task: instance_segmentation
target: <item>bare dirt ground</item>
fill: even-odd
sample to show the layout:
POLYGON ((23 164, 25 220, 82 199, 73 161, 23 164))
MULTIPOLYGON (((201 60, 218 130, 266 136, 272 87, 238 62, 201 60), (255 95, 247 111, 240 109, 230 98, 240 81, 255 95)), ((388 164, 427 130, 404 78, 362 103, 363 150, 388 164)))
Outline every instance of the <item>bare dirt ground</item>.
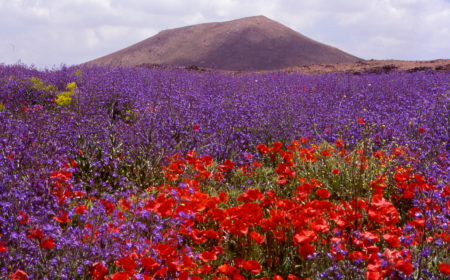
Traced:
MULTIPOLYGON (((365 73, 373 73, 377 74, 388 73, 392 71, 404 71, 408 72, 427 71, 450 71, 450 59, 436 59, 438 60, 424 61, 413 61, 391 60, 363 60, 352 63, 319 64, 315 64, 272 70, 256 71, 256 72, 261 73, 282 72, 312 74, 310 75, 329 73, 347 73, 357 75, 365 73)), ((141 64, 138 66, 142 67, 166 69, 183 69, 198 72, 206 72, 215 71, 227 73, 240 74, 250 73, 255 71, 232 71, 222 70, 200 67, 195 65, 187 66, 175 66, 156 64, 141 64)))
POLYGON ((351 63, 320 64, 308 65, 289 68, 280 71, 295 72, 299 72, 309 74, 318 74, 325 73, 342 72, 355 74, 368 73, 387 73, 391 71, 405 71, 412 72, 428 70, 445 71, 450 71, 450 59, 437 59, 439 60, 425 61, 413 61, 391 60, 362 60, 357 62, 351 63))

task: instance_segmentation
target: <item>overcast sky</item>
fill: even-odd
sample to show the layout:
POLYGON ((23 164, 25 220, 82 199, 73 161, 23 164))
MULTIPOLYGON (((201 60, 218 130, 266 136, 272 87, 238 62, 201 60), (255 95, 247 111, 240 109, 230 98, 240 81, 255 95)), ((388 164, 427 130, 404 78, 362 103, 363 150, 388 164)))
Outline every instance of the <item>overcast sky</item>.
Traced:
POLYGON ((29 65, 33 64, 39 68, 59 68, 62 64, 69 65, 78 64, 111 53, 150 37, 162 30, 201 23, 223 21, 258 15, 264 15, 289 27, 313 39, 338 48, 349 53, 365 59, 431 60, 441 58, 450 58, 450 0, 198 0, 0 0, 0 63, 9 64, 20 62, 29 65))

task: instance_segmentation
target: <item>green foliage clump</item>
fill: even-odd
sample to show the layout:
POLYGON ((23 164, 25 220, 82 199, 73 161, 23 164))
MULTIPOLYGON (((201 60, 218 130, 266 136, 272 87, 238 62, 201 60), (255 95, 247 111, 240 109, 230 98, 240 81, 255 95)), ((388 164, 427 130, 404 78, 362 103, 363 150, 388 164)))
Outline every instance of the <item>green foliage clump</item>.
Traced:
POLYGON ((56 91, 56 87, 52 84, 46 85, 45 84, 41 79, 34 77, 33 76, 30 80, 31 84, 31 88, 36 90, 45 92, 50 93, 56 91))
POLYGON ((56 104, 62 107, 64 107, 69 106, 72 102, 72 98, 75 94, 75 89, 77 89, 75 82, 70 82, 72 83, 68 83, 66 87, 66 91, 63 92, 59 94, 58 95, 55 101, 56 104))
POLYGON ((6 108, 4 104, 0 102, 0 112, 1 112, 5 111, 5 107, 6 108))

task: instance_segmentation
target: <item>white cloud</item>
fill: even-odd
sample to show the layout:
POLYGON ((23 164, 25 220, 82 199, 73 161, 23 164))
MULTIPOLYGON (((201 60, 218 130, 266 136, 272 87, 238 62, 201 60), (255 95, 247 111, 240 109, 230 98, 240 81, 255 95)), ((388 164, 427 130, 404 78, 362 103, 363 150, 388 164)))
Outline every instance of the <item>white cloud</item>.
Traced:
POLYGON ((61 63, 76 64, 107 54, 143 40, 164 29, 173 28, 205 22, 222 21, 263 14, 311 38, 339 48, 362 58, 386 58, 420 60, 443 58, 449 58, 450 42, 450 0, 307 0, 217 0, 167 0, 163 1, 147 0, 0 0, 0 63, 15 63, 20 59, 25 63, 45 67, 57 66, 61 63))

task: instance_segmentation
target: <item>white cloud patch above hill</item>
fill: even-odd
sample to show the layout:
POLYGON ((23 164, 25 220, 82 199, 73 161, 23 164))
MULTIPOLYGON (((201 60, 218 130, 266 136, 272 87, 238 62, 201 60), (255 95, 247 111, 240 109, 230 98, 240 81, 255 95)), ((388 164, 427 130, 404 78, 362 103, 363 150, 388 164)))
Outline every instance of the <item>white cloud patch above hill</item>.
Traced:
POLYGON ((365 1, 353 0, 223 0, 219 1, 207 0, 126 0, 0 0, 0 63, 12 64, 20 61, 40 67, 47 67, 76 64, 108 54, 154 35, 161 30, 200 23, 230 20, 248 16, 264 15, 289 27, 313 39, 339 48, 362 58, 420 60, 428 60, 440 58, 450 58, 450 0, 369 0, 365 1))

